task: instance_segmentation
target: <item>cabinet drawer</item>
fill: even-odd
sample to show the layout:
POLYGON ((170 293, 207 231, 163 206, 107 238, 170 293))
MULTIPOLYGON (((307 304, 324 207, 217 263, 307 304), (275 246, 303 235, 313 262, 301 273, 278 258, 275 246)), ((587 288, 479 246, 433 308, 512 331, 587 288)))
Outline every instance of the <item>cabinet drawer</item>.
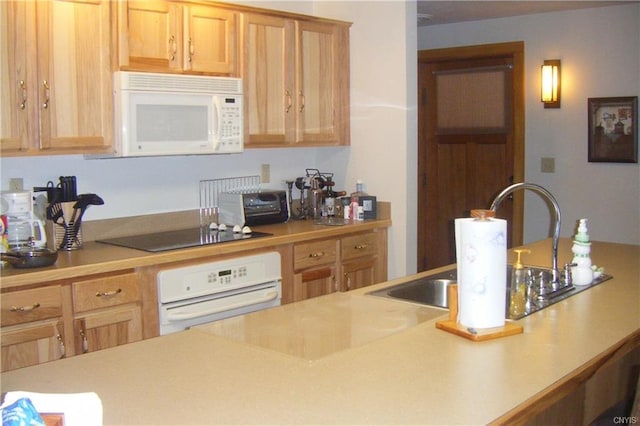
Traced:
POLYGON ((326 240, 321 241, 294 245, 294 266, 295 270, 299 270, 319 265, 323 265, 336 262, 337 257, 336 240, 326 240))
POLYGON ((356 235, 343 238, 341 242, 342 258, 344 260, 352 259, 363 256, 372 256, 378 253, 378 237, 376 233, 367 233, 369 234, 356 235))
POLYGON ((1 316, 2 326, 25 323, 40 320, 58 317, 62 316, 62 301, 61 286, 52 286, 48 287, 17 291, 3 294, 1 304, 1 316))
POLYGON ((133 273, 119 275, 75 282, 72 285, 73 300, 74 312, 80 312, 100 308, 115 306, 140 300, 140 290, 138 284, 137 275, 133 273))

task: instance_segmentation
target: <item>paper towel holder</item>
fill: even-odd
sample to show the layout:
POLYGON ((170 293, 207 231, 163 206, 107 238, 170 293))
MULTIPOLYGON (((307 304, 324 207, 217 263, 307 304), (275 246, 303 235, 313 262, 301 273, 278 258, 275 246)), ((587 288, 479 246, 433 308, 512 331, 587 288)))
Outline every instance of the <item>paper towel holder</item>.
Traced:
POLYGON ((448 332, 468 339, 474 341, 481 341, 510 336, 523 333, 523 326, 509 322, 505 322, 504 326, 489 328, 473 328, 467 327, 457 322, 458 310, 457 284, 449 284, 447 288, 447 293, 449 309, 449 319, 436 321, 436 328, 441 329, 448 332))

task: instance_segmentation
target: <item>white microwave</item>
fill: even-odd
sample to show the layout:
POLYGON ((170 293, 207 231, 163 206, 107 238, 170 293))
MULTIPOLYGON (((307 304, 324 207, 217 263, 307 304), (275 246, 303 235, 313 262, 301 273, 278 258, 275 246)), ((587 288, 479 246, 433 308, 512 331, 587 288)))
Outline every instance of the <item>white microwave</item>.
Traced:
POLYGON ((115 72, 114 77, 115 131, 115 156, 122 157, 238 153, 243 151, 243 111, 242 80, 237 78, 131 72, 115 72))

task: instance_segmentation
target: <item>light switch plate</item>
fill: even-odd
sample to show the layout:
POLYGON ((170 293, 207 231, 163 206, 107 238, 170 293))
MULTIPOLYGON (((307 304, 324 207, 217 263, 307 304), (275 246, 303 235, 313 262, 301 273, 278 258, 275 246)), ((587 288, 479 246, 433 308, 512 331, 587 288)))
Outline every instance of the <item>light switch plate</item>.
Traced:
POLYGON ((270 164, 262 164, 261 167, 261 183, 270 183, 270 164))
POLYGON ((541 160, 541 172, 544 173, 555 173, 555 158, 553 157, 542 157, 541 160))
POLYGON ((9 181, 9 190, 12 191, 23 191, 24 187, 23 178, 10 178, 9 181))

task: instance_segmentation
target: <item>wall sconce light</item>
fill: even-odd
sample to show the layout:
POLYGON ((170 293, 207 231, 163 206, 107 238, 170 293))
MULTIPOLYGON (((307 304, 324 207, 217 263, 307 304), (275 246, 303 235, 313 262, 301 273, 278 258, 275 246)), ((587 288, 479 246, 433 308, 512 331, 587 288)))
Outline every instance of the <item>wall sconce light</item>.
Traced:
POLYGON ((560 108, 561 94, 561 83, 560 60, 545 60, 541 68, 541 100, 544 104, 544 108, 560 108))

